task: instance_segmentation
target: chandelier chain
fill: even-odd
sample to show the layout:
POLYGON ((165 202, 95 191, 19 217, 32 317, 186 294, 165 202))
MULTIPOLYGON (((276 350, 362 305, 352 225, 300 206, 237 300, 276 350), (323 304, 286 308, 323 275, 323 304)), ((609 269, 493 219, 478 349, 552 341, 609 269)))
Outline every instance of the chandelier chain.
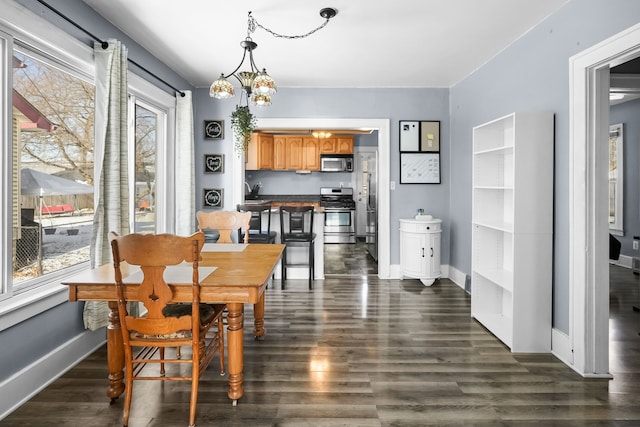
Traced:
POLYGON ((270 29, 260 24, 251 14, 249 11, 248 26, 248 34, 254 32, 256 27, 258 27, 273 35, 274 37, 288 39, 298 39, 305 38, 313 34, 326 26, 331 18, 326 18, 322 24, 316 28, 304 34, 298 35, 286 35, 277 33, 270 29))

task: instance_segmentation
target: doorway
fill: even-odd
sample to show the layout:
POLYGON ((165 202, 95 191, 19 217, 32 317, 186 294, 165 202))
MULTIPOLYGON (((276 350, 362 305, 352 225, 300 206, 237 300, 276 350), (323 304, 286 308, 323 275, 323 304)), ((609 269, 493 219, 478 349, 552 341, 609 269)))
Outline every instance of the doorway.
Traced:
MULTIPOLYGON (((257 118, 256 123, 256 128, 283 129, 296 129, 305 130, 317 128, 376 130, 378 135, 377 143, 379 155, 379 162, 378 173, 379 177, 378 200, 379 231, 378 248, 378 278, 385 279, 390 279, 390 178, 390 119, 366 119, 324 118, 320 119, 314 118, 257 118)), ((240 204, 243 192, 242 187, 244 183, 244 167, 243 160, 238 156, 233 156, 233 196, 232 205, 240 204)))
POLYGON ((626 62, 640 55, 640 25, 636 25, 570 58, 570 130, 569 161, 570 176, 569 201, 570 205, 569 240, 569 336, 554 331, 552 348, 557 355, 585 377, 609 377, 609 331, 608 204, 608 144, 598 144, 609 139, 609 68, 626 62))

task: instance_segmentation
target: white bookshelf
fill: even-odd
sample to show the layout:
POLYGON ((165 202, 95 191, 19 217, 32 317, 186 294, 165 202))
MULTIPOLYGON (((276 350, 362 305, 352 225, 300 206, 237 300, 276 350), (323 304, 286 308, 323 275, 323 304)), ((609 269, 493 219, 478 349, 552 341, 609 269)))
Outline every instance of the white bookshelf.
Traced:
POLYGON ((536 113, 515 113, 473 128, 472 272, 472 298, 471 315, 515 352, 549 352, 551 347, 551 303, 553 207, 553 150, 554 126, 552 112, 536 113))

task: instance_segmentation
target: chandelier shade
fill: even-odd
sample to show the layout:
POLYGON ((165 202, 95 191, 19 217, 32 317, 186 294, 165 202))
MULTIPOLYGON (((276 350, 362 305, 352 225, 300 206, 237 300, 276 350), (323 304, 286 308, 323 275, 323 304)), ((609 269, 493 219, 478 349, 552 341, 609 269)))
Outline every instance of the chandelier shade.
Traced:
POLYGON ((252 96, 251 100, 254 105, 262 107, 263 106, 267 106, 271 105, 271 97, 267 94, 261 94, 257 93, 253 95, 252 96))
POLYGON ((218 99, 226 99, 234 96, 235 92, 234 88, 228 80, 221 74, 220 78, 214 81, 210 87, 209 96, 218 99))
POLYGON ((271 96, 275 94, 277 90, 276 82, 267 74, 265 69, 257 74, 253 81, 253 91, 258 94, 271 96))

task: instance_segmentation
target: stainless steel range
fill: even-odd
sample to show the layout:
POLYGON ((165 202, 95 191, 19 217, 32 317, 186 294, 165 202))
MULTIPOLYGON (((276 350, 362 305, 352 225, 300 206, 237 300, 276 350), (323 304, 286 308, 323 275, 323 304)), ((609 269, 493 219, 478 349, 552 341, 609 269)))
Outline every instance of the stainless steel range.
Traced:
POLYGON ((353 196, 353 188, 344 188, 322 187, 321 192, 320 205, 324 210, 324 239, 325 243, 356 243, 355 210, 356 205, 353 196))

